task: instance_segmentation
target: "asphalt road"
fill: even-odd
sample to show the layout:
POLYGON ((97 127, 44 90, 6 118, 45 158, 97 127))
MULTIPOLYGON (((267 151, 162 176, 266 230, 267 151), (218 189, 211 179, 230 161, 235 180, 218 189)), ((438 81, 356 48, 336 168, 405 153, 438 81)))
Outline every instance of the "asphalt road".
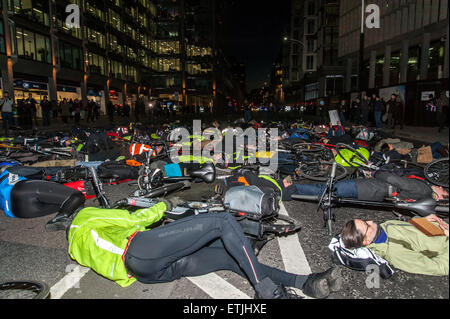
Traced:
MULTIPOLYGON (((185 278, 166 284, 146 285, 137 282, 127 288, 123 288, 88 269, 81 267, 69 257, 67 250, 68 246, 64 232, 47 233, 44 228, 49 217, 27 220, 6 218, 2 213, 0 217, 0 281, 29 279, 42 281, 52 287, 52 298, 59 299, 240 299, 253 298, 255 292, 246 280, 228 271, 223 271, 200 278, 185 278)), ((302 223, 302 229, 298 234, 269 242, 263 249, 258 257, 261 262, 271 266, 294 272, 306 274, 325 270, 332 265, 330 252, 327 248, 331 238, 323 227, 322 215, 316 212, 315 203, 285 202, 286 213, 302 223)), ((331 295, 329 299, 449 299, 449 286, 448 277, 436 277, 410 274, 399 271, 389 280, 380 280, 379 287, 368 288, 366 284, 367 274, 353 271, 340 267, 345 281, 343 291, 331 295)), ((348 207, 335 209, 337 218, 333 228, 337 234, 348 219, 357 218, 379 222, 395 218, 392 212, 348 207)), ((177 195, 194 200, 200 200, 212 195, 211 185, 195 184, 193 188, 177 195)), ((111 201, 115 201, 132 192, 135 186, 127 184, 104 187, 111 201)), ((96 200, 89 200, 87 206, 97 206, 96 200)))

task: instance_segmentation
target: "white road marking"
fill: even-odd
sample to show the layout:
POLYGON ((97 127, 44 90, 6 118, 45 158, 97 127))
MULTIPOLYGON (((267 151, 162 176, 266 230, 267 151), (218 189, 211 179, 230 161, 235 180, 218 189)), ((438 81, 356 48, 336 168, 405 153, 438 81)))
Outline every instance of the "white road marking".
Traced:
MULTIPOLYGON (((296 274, 307 275, 311 273, 311 269, 305 255, 297 236, 293 235, 286 237, 278 238, 280 251, 286 271, 296 274)), ((251 299, 249 296, 216 274, 212 273, 207 275, 198 277, 187 277, 190 281, 214 299, 251 299)), ((52 299, 60 299, 69 290, 77 285, 84 276, 88 273, 90 269, 80 266, 76 266, 71 269, 71 272, 64 277, 50 289, 52 299)), ((279 214, 289 216, 283 204, 281 205, 279 214)))
POLYGON ((81 280, 90 270, 89 268, 71 264, 67 266, 66 270, 71 271, 50 289, 50 299, 61 299, 67 291, 77 286, 81 280))
MULTIPOLYGON (((285 267, 285 271, 288 272, 300 275, 308 275, 312 273, 312 271, 308 262, 305 254, 299 241, 298 236, 294 234, 286 237, 278 237, 278 241, 283 262, 285 267)), ((287 211, 283 203, 281 203, 280 208, 279 214, 282 215, 289 216, 287 211)), ((312 299, 302 293, 299 289, 295 289, 299 295, 303 296, 307 299, 312 299)))
POLYGON ((214 273, 203 276, 197 277, 188 277, 188 279, 207 294, 214 299, 251 299, 250 297, 215 273, 214 273))
MULTIPOLYGON (((278 239, 280 250, 283 260, 285 267, 285 271, 301 275, 308 275, 312 273, 311 269, 308 262, 305 254, 299 241, 298 236, 293 235, 285 237, 279 237, 278 239)), ((278 214, 282 215, 289 216, 285 207, 282 203, 278 214)))

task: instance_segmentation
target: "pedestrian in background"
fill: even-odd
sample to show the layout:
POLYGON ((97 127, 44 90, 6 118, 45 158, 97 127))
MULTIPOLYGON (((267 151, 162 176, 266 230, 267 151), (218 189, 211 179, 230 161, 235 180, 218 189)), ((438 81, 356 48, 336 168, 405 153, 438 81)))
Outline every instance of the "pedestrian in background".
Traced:
POLYGON ((52 108, 52 106, 47 96, 44 96, 44 97, 40 104, 42 112, 42 116, 43 126, 46 127, 50 126, 50 120, 52 108))
POLYGON ((447 97, 446 96, 445 91, 446 90, 442 91, 440 97, 437 102, 437 119, 439 127, 438 132, 441 133, 446 123, 448 124, 448 109, 449 101, 447 97))
POLYGON ((425 120, 426 126, 435 126, 437 117, 437 102, 433 94, 431 94, 430 93, 428 102, 425 105, 425 120))
POLYGON ((68 124, 68 122, 71 112, 71 105, 69 101, 65 97, 61 103, 61 113, 62 119, 65 124, 68 124))
POLYGON ((114 120, 114 116, 115 108, 112 102, 110 101, 108 101, 107 106, 107 114, 110 122, 112 123, 114 120))
POLYGON ((25 100, 25 104, 27 104, 27 108, 31 113, 32 121, 35 123, 31 124, 35 126, 33 127, 37 127, 38 126, 37 115, 37 109, 36 104, 37 106, 37 101, 33 98, 32 93, 29 93, 28 99, 25 100))
POLYGON ((369 122, 369 111, 370 107, 369 104, 370 102, 368 97, 366 93, 365 95, 364 93, 363 98, 360 104, 362 120, 362 125, 367 126, 368 126, 369 122))
POLYGON ((9 96, 9 92, 5 91, 3 95, 2 101, 1 99, 0 102, 0 106, 2 114, 2 118, 3 126, 5 132, 5 136, 8 136, 9 132, 9 128, 14 125, 13 118, 13 112, 14 102, 9 96))
POLYGON ((380 98, 379 95, 376 95, 375 100, 373 104, 374 109, 374 113, 376 128, 380 128, 382 127, 381 116, 382 118, 383 107, 383 103, 380 98))

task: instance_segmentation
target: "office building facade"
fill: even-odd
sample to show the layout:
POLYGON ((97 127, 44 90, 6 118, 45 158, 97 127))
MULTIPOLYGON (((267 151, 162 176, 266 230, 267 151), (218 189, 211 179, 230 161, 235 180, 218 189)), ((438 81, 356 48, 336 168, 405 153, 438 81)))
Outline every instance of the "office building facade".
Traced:
POLYGON ((443 93, 448 95, 448 20, 448 0, 395 0, 391 1, 371 0, 365 5, 374 4, 380 9, 380 28, 369 28, 364 24, 364 48, 360 51, 361 18, 362 12, 361 3, 350 0, 341 0, 340 11, 339 56, 346 68, 344 84, 344 91, 349 94, 357 95, 359 90, 371 93, 381 93, 386 99, 391 93, 400 93, 408 111, 404 113, 407 124, 419 125, 423 124, 424 104, 431 93, 436 97, 443 93), (363 53, 362 72, 360 72, 359 61, 363 53))

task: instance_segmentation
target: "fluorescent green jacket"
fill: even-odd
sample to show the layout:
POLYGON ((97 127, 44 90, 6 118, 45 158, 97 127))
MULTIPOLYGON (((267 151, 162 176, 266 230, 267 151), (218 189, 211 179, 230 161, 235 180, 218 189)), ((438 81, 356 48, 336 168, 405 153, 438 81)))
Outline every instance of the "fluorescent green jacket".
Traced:
POLYGON ((166 210, 166 205, 162 202, 150 208, 139 210, 131 215, 127 210, 109 209, 103 209, 91 207, 84 209, 78 213, 71 226, 68 237, 69 243, 69 253, 72 259, 76 260, 81 265, 90 268, 99 274, 109 279, 114 281, 122 287, 127 287, 137 280, 128 274, 123 261, 123 256, 126 251, 130 238, 137 232, 145 231, 148 226, 153 224, 162 218, 166 210))
MULTIPOLYGON (((335 161, 339 164, 345 167, 350 167, 350 165, 345 162, 344 160, 345 158, 348 162, 353 163, 354 166, 358 166, 358 164, 363 164, 363 162, 358 158, 360 157, 355 156, 355 153, 347 149, 345 149, 340 151, 340 152, 344 158, 344 159, 339 155, 335 156, 335 161)), ((370 156, 370 152, 365 148, 358 148, 357 151, 367 160, 369 160, 370 156)))
POLYGON ((389 221, 380 225, 386 232, 388 239, 385 243, 379 244, 372 244, 367 247, 371 249, 380 256, 388 261, 394 267, 409 273, 439 276, 447 276, 449 273, 449 240, 447 236, 429 237, 424 234, 414 226, 409 223, 400 221, 389 221))

